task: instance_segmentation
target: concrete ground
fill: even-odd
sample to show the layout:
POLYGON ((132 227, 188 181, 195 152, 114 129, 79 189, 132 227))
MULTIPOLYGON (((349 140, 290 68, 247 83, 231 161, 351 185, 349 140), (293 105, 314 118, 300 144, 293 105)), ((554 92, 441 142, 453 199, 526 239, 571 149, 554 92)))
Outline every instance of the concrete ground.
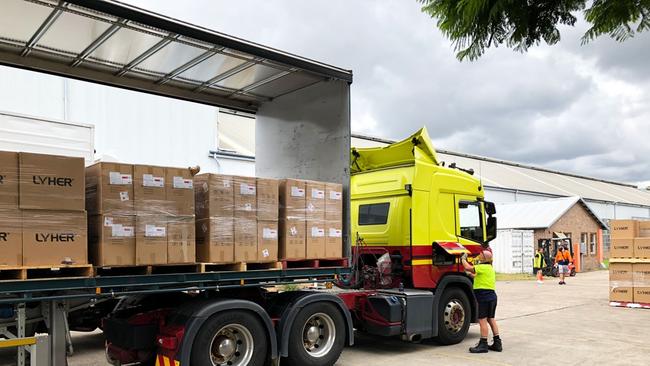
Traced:
MULTIPOLYGON (((541 286, 532 281, 503 281, 498 283, 499 302, 497 316, 504 345, 504 352, 473 355, 467 352, 468 348, 476 343, 479 337, 478 325, 472 325, 466 340, 459 345, 443 347, 431 342, 419 344, 408 344, 396 339, 387 339, 357 335, 355 346, 344 351, 337 365, 342 366, 358 366, 371 364, 375 366, 392 366, 401 364, 418 365, 536 365, 548 364, 577 365, 615 365, 646 364, 650 353, 650 310, 640 309, 615 308, 608 306, 608 275, 606 270, 580 274, 573 278, 568 278, 566 286, 559 286, 555 280, 548 280, 541 286)), ((87 334, 76 333, 73 337, 76 352, 69 360, 70 366, 81 365, 87 366, 105 365, 102 334, 98 333, 87 334)), ((0 356, 0 364, 12 357, 4 351, 0 356)))

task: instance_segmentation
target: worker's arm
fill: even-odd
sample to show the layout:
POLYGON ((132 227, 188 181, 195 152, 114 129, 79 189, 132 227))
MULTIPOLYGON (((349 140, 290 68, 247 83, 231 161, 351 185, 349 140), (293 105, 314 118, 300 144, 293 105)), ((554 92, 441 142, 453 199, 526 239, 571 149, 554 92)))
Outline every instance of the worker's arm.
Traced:
POLYGON ((461 262, 466 272, 469 272, 473 274, 475 272, 474 268, 467 260, 467 255, 465 252, 461 258, 461 262))

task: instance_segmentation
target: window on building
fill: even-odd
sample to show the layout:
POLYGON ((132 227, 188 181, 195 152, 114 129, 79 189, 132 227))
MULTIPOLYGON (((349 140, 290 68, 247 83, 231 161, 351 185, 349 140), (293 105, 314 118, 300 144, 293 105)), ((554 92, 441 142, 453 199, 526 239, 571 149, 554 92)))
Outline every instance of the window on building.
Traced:
POLYGON ((483 242, 483 232, 481 214, 481 208, 478 202, 461 201, 459 204, 459 216, 460 236, 464 238, 478 242, 483 242))
POLYGON ((359 206, 359 212, 358 221, 359 225, 382 225, 387 223, 389 208, 390 203, 379 203, 375 204, 368 204, 359 206))
POLYGON ((590 233, 589 248, 589 253, 592 255, 596 255, 597 249, 596 242, 597 240, 596 233, 590 233))
POLYGON ((581 254, 589 254, 588 251, 588 245, 589 235, 590 234, 582 232, 580 236, 580 250, 581 254))

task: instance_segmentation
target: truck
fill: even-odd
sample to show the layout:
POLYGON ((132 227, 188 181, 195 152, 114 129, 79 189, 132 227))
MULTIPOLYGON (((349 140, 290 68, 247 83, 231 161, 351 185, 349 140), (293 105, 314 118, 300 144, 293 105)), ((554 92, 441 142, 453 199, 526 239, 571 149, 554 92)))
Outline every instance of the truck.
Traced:
POLYGON ((0 281, 0 347, 18 347, 18 364, 65 366, 71 347, 69 331, 100 328, 105 334, 107 359, 110 364, 201 365, 333 365, 345 347, 353 345, 355 332, 400 338, 412 342, 433 338, 443 345, 462 342, 477 314, 471 279, 464 273, 459 256, 478 254, 496 235, 495 205, 484 200, 483 185, 471 170, 439 162, 425 128, 402 141, 383 148, 350 148, 350 86, 353 72, 216 32, 112 0, 25 1, 13 0, 3 5, 0 23, 16 25, 0 29, 0 64, 240 111, 256 115, 256 175, 275 178, 291 177, 343 183, 343 238, 345 259, 308 261, 309 265, 255 270, 158 272, 136 274, 68 276, 66 264, 60 266, 61 276, 29 278, 30 269, 21 270, 29 276, 0 281), (296 289, 296 284, 325 284, 315 289, 296 289))

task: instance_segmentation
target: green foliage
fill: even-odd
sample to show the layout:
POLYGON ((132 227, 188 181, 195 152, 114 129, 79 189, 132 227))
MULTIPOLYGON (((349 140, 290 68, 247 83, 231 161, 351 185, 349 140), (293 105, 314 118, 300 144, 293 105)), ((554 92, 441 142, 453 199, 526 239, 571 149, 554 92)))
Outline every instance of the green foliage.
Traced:
POLYGON ((622 41, 634 35, 633 25, 636 25, 636 33, 650 29, 650 0, 590 0, 591 7, 587 8, 587 0, 419 0, 423 5, 421 10, 437 20, 437 25, 445 36, 452 40, 459 60, 475 60, 481 56, 488 47, 503 45, 524 53, 529 47, 538 45, 542 40, 548 44, 554 44, 561 40, 558 25, 574 26, 577 20, 575 13, 584 10, 585 19, 593 25, 582 38, 583 44, 603 34, 609 34, 618 41, 622 41))

